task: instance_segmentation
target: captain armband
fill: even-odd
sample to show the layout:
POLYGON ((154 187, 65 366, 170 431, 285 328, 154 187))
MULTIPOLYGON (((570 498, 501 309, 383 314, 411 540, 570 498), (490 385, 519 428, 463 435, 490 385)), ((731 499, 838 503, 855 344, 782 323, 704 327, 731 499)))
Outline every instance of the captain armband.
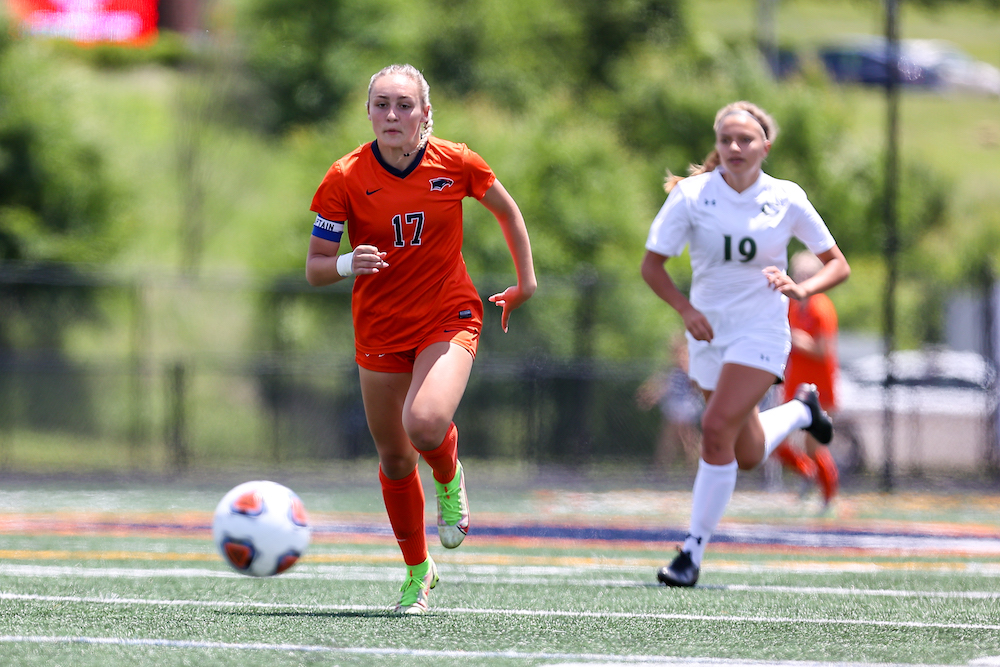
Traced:
POLYGON ((319 215, 317 215, 313 228, 312 235, 330 241, 340 243, 344 229, 344 221, 331 221, 326 219, 319 215))

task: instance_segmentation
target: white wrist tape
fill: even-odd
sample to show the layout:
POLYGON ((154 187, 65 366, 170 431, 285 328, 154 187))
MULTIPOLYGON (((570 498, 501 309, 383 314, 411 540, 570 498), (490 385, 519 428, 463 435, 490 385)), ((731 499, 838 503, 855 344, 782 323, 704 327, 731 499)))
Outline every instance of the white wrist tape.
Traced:
POLYGON ((354 275, 353 268, 354 251, 353 250, 349 253, 343 254, 338 257, 336 264, 338 274, 344 277, 348 277, 354 275))

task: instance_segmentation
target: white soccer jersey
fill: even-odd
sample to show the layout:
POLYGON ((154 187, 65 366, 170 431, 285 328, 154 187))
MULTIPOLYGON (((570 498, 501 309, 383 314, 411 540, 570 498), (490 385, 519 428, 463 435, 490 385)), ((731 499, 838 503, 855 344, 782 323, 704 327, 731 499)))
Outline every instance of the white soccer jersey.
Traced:
POLYGON ((667 257, 677 257, 689 245, 692 269, 691 304, 708 318, 714 330, 714 343, 725 344, 743 333, 756 332, 789 336, 787 314, 788 298, 770 287, 762 271, 765 267, 776 266, 783 270, 787 269, 787 246, 793 235, 815 254, 827 251, 835 245, 834 238, 800 186, 790 181, 775 179, 762 172, 755 184, 739 194, 724 181, 720 167, 713 171, 683 179, 673 189, 652 223, 646 245, 646 249, 667 257))

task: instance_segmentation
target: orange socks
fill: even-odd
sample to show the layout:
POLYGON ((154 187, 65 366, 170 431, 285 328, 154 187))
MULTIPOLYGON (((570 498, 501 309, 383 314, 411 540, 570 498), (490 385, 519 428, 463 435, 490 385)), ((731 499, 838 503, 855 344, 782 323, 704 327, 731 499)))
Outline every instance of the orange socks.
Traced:
POLYGON ((441 444, 433 450, 419 452, 431 468, 435 480, 442 484, 447 484, 453 480, 457 471, 457 451, 458 433, 456 425, 452 422, 441 444))
POLYGON ((403 555, 405 563, 410 566, 419 565, 428 557, 424 519, 425 497, 416 466, 412 473, 403 479, 395 480, 389 479, 379 468, 379 478, 382 488, 383 498, 392 528, 403 555))
MULTIPOLYGON (((402 552, 406 564, 412 566, 422 564, 428 556, 424 521, 425 497, 417 468, 410 474, 402 479, 396 480, 388 479, 380 468, 379 475, 385 505, 393 531, 402 552)), ((457 427, 452 422, 442 443, 435 449, 420 453, 431 468, 435 479, 442 484, 446 484, 454 479, 457 469, 457 448, 458 434, 457 427)))
POLYGON ((835 461, 826 447, 819 447, 814 454, 815 464, 817 471, 817 483, 821 490, 824 498, 824 503, 829 503, 837 493, 839 489, 839 474, 835 461))
POLYGON ((835 462, 827 447, 818 447, 812 457, 799 449, 784 442, 774 450, 773 455, 777 457, 785 467, 790 468, 808 480, 815 481, 822 493, 824 502, 828 504, 837 493, 839 489, 839 473, 835 462))
POLYGON ((799 449, 790 445, 786 442, 782 442, 773 452, 785 467, 792 469, 800 475, 810 480, 815 480, 817 473, 817 466, 810 457, 799 449))

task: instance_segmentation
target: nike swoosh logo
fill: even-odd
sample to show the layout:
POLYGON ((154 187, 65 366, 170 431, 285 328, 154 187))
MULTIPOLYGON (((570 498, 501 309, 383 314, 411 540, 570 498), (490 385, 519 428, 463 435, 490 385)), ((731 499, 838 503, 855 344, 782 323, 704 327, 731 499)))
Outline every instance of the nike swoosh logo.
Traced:
POLYGON ((371 195, 379 191, 384 188, 377 188, 379 189, 371 190, 366 190, 366 194, 369 195, 371 195))

